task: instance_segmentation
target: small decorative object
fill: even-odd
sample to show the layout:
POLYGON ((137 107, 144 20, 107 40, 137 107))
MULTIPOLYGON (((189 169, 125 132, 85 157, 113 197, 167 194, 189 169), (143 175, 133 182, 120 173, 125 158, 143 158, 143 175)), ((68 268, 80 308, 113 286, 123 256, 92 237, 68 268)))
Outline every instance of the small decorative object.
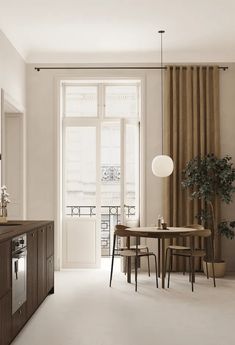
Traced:
POLYGON ((162 228, 163 230, 167 230, 167 223, 163 222, 165 223, 162 223, 162 228))
POLYGON ((0 209, 0 223, 6 223, 7 221, 7 204, 10 203, 9 196, 9 194, 7 192, 7 188, 6 186, 2 186, 1 188, 1 192, 0 209))
POLYGON ((157 228, 158 230, 161 229, 161 217, 159 214, 158 217, 157 228))

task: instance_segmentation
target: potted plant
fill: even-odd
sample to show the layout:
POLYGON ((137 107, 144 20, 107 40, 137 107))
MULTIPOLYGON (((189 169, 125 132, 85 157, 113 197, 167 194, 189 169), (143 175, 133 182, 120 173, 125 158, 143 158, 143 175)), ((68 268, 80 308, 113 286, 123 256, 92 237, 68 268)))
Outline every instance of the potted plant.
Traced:
POLYGON ((10 203, 9 196, 9 194, 7 192, 7 188, 6 186, 2 186, 0 189, 0 223, 6 223, 7 221, 7 204, 10 203))
MULTIPOLYGON (((193 199, 201 199, 201 209, 199 214, 195 215, 206 228, 210 228, 212 232, 213 248, 217 249, 216 243, 221 235, 231 239, 234 239, 234 233, 235 221, 229 221, 222 219, 218 219, 215 213, 215 204, 221 201, 229 204, 232 200, 233 193, 235 192, 235 187, 233 184, 235 180, 235 170, 233 167, 230 156, 226 156, 222 158, 218 158, 213 154, 208 154, 202 157, 198 157, 194 158, 187 163, 186 167, 183 171, 182 187, 190 191, 191 197, 193 199)), ((222 276, 225 272, 225 264, 221 259, 219 250, 215 250, 215 270, 216 276, 222 276)), ((209 266, 209 274, 210 272, 210 264, 209 266)))

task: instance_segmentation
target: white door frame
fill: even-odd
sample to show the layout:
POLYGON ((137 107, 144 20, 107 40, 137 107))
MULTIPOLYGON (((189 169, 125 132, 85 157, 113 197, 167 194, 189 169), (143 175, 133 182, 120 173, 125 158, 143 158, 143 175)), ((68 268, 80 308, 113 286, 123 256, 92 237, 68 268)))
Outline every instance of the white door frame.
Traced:
POLYGON ((123 75, 122 77, 113 75, 103 76, 97 76, 94 71, 91 76, 77 74, 61 74, 54 77, 54 87, 56 91, 54 95, 55 114, 54 119, 54 126, 56 134, 54 138, 56 151, 54 164, 55 170, 55 191, 54 195, 55 219, 55 228, 57 229, 55 233, 55 243, 57 255, 55 259, 55 269, 60 270, 62 266, 62 214, 63 210, 62 195, 62 111, 63 113, 61 105, 62 101, 62 82, 70 80, 72 82, 83 80, 129 80, 139 80, 141 84, 141 114, 140 121, 141 123, 140 132, 140 186, 139 190, 140 196, 140 226, 144 226, 146 217, 146 203, 145 196, 146 186, 145 175, 146 147, 145 143, 146 137, 146 110, 145 93, 146 75, 144 71, 137 74, 127 71, 127 75, 123 75))
POLYGON ((0 110, 1 114, 0 119, 1 117, 1 151, 2 155, 1 174, 1 179, 0 184, 2 185, 6 184, 6 156, 5 158, 6 150, 5 144, 6 139, 5 135, 6 131, 6 117, 10 118, 8 117, 19 119, 20 123, 20 143, 19 152, 21 165, 20 168, 20 197, 19 201, 20 207, 20 213, 19 218, 26 219, 26 166, 26 121, 25 108, 17 102, 7 93, 1 88, 1 105, 0 110))

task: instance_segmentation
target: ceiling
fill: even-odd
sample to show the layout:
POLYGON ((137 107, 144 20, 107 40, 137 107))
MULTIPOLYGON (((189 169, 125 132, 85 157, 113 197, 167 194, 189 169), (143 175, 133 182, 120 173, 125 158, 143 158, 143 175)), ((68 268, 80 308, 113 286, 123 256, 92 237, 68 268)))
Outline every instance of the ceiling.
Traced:
POLYGON ((166 30, 163 40, 165 62, 235 62, 235 0, 96 0, 0 0, 0 28, 27 62, 159 62, 160 37, 158 33, 159 28, 166 30))

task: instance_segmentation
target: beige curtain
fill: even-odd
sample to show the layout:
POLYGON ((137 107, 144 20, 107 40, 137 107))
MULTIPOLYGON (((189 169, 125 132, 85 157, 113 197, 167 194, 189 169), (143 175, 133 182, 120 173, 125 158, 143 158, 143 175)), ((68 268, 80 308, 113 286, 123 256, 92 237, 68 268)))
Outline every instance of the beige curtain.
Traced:
MULTIPOLYGON (((219 71, 217 66, 168 66, 165 72, 165 78, 164 93, 165 97, 164 126, 164 152, 172 157, 174 162, 174 173, 165 181, 164 204, 165 217, 171 226, 182 226, 197 222, 195 216, 200 211, 201 205, 199 201, 191 201, 187 192, 181 187, 182 171, 189 160, 197 156, 203 156, 208 153, 220 154, 219 121, 219 71)), ((217 253, 221 250, 217 240, 216 247, 217 253)), ((215 212, 219 212, 218 205, 215 212)))

